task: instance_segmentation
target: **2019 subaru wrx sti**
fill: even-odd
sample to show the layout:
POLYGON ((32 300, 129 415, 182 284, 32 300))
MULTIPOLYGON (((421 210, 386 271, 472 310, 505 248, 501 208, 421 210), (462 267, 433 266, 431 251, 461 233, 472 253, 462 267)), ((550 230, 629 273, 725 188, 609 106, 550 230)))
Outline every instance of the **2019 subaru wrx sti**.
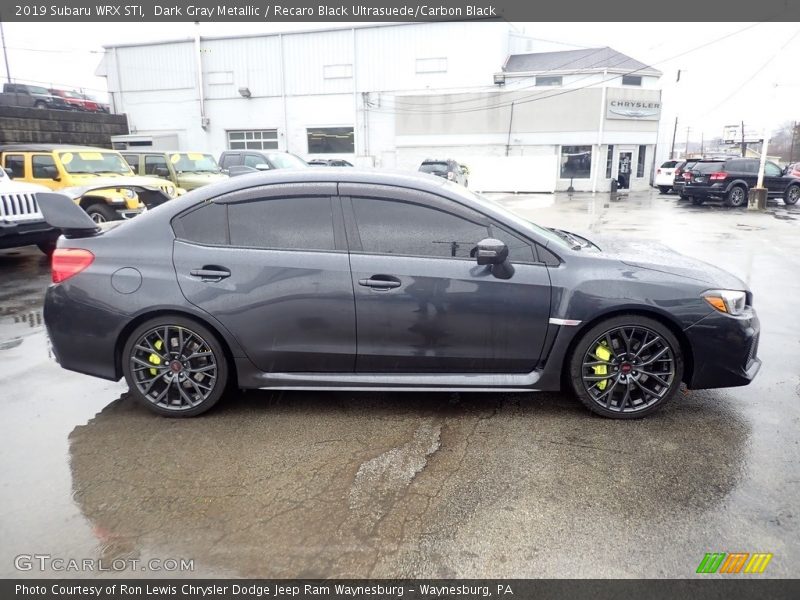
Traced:
POLYGON ((157 413, 170 416, 196 416, 220 400, 229 380, 243 388, 290 389, 516 391, 571 389, 590 410, 607 417, 632 418, 650 414, 674 396, 682 380, 692 389, 748 385, 760 367, 757 351, 759 324, 747 285, 727 272, 652 244, 586 239, 571 233, 541 228, 452 183, 430 177, 333 168, 246 175, 195 190, 128 221, 97 226, 78 208, 47 193, 39 200, 48 221, 65 232, 53 257, 53 284, 47 292, 44 316, 56 357, 64 368, 116 381, 124 375, 134 396, 157 413))

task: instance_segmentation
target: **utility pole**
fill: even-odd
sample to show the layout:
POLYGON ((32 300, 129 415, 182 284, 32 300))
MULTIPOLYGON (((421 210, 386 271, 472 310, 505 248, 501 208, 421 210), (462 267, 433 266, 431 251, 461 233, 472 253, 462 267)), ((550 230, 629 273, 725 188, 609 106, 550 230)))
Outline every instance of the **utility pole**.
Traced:
POLYGON ((674 153, 675 155, 675 145, 677 128, 678 122, 678 118, 676 115, 675 119, 673 131, 672 141, 670 153, 670 159, 674 159, 675 158, 674 153))
POLYGON ((704 132, 701 132, 701 138, 700 153, 702 159, 704 156, 704 132))
POLYGON ((797 121, 793 122, 791 140, 789 152, 789 161, 788 159, 789 164, 792 164, 794 155, 793 153, 795 142, 796 135, 798 126, 797 121))
POLYGON ((11 78, 9 65, 4 33, 2 19, 0 14, 0 40, 2 44, 3 53, 7 78, 8 83, 11 83, 11 78))
POLYGON ((745 136, 744 121, 742 121, 741 124, 741 154, 742 158, 746 157, 747 144, 745 140, 745 136))
POLYGON ((509 156, 512 128, 514 108, 514 104, 513 100, 510 107, 510 115, 508 131, 506 150, 506 156, 509 156))
POLYGON ((686 133, 686 144, 685 149, 684 158, 688 158, 689 150, 689 136, 691 128, 687 126, 686 133))

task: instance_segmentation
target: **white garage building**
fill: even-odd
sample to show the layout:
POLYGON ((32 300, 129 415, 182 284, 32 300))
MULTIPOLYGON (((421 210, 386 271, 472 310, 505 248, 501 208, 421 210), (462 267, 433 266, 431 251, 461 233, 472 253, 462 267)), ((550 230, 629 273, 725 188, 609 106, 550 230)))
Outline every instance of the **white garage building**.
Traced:
POLYGON ((550 191, 572 187, 579 191, 607 190, 613 177, 635 189, 649 186, 661 109, 660 72, 609 48, 552 51, 553 46, 515 33, 507 23, 446 22, 438 23, 394 24, 248 36, 201 38, 132 45, 108 46, 96 74, 106 77, 114 111, 128 114, 132 143, 144 149, 149 139, 177 140, 180 149, 218 153, 225 149, 282 149, 307 158, 344 158, 359 165, 416 170, 422 158, 453 158, 471 167, 470 186, 487 191, 550 191))

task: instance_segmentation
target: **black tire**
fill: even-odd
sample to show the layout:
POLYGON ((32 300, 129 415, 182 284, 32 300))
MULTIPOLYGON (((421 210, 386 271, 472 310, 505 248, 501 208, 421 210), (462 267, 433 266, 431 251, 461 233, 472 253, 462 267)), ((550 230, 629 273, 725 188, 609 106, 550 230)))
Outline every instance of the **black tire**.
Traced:
POLYGON ((50 257, 54 252, 56 248, 57 244, 57 240, 51 240, 53 241, 39 243, 37 246, 41 252, 43 252, 46 256, 50 257))
POLYGON ((672 188, 668 186, 658 186, 659 192, 662 194, 669 194, 672 188))
POLYGON ((86 210, 87 214, 97 223, 119 220, 119 215, 109 205, 97 203, 89 206, 86 210))
POLYGON ((742 185, 735 185, 725 194, 724 203, 726 206, 738 208, 747 204, 747 190, 742 185))
POLYGON ((578 399, 592 412, 605 417, 620 419, 632 419, 644 417, 658 410, 676 395, 683 377, 684 363, 679 342, 669 329, 659 321, 637 315, 619 315, 597 324, 581 336, 569 358, 569 380, 578 399), (628 349, 622 342, 626 337, 618 335, 620 330, 628 334, 628 349), (645 367, 653 371, 644 371, 645 367))
POLYGON ((131 333, 126 342, 121 357, 124 374, 132 395, 138 402, 159 415, 178 418, 193 417, 208 411, 219 401, 227 387, 229 370, 227 358, 222 346, 214 333, 198 322, 178 315, 163 315, 144 322, 131 333), (154 345, 152 340, 164 340, 159 348, 157 341, 154 345), (171 350, 164 351, 165 346, 171 350))
POLYGON ((679 199, 681 201, 685 201, 689 199, 689 197, 681 193, 679 199))
POLYGON ((795 205, 800 197, 800 184, 791 184, 786 190, 784 194, 784 203, 787 205, 795 205))
POLYGON ((693 205, 697 206, 701 206, 704 203, 705 199, 701 197, 694 196, 690 196, 689 199, 693 205))

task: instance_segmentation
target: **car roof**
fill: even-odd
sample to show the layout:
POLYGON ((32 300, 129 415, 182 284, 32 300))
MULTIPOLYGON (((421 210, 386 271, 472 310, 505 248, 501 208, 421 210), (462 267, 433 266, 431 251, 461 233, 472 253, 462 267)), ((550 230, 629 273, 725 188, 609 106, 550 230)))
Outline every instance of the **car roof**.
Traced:
POLYGON ((109 151, 118 152, 108 148, 63 144, 8 144, 6 145, 0 145, 0 152, 42 152, 65 151, 94 151, 92 152, 103 151, 107 152, 109 151))

